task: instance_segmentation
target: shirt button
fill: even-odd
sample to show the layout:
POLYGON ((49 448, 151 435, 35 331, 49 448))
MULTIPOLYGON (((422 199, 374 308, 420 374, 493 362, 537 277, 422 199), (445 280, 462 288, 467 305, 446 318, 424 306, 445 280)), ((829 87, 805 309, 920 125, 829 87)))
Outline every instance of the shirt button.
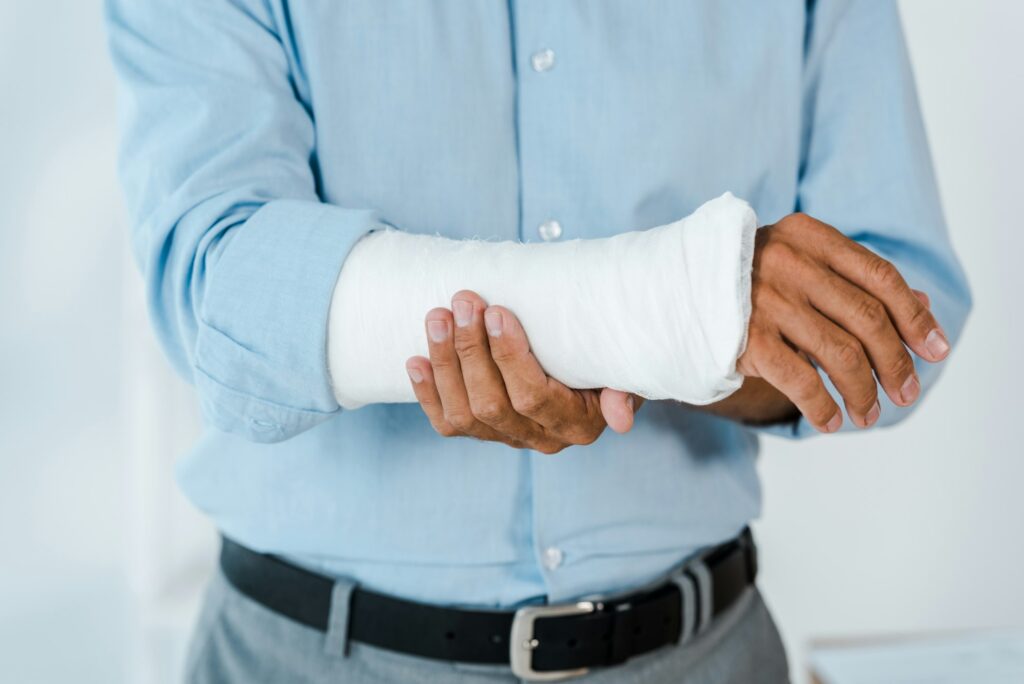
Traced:
POLYGON ((548 547, 543 551, 542 558, 543 566, 549 570, 553 570, 557 568, 562 564, 564 557, 562 550, 556 547, 548 547))
POLYGON ((545 72, 553 68, 555 61, 555 53, 550 49, 546 49, 535 52, 531 57, 531 64, 533 69, 537 72, 545 72))
POLYGON ((538 225, 538 232, 541 238, 545 241, 551 241, 559 239, 562 234, 562 228, 559 222, 555 220, 548 220, 538 225))

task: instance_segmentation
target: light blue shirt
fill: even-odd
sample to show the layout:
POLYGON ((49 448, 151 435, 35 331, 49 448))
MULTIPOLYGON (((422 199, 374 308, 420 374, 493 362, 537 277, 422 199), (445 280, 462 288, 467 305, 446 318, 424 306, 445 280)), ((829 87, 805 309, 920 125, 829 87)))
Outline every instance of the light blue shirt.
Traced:
MULTIPOLYGON (((620 590, 650 581, 701 547, 730 538, 760 512, 756 431, 664 401, 644 404, 633 431, 550 456, 435 434, 417 405, 378 405, 342 412, 333 398, 326 366, 326 323, 332 290, 346 253, 362 235, 384 223, 412 232, 533 242, 545 221, 558 220, 564 239, 597 237, 671 222, 727 190, 749 201, 764 224, 800 209, 833 225, 896 263, 912 286, 928 292, 938 319, 955 343, 970 305, 966 283, 947 238, 896 7, 880 0, 669 0, 641 2, 606 0, 330 0, 108 0, 111 45, 123 86, 123 175, 154 326, 171 362, 195 387, 209 429, 177 471, 183 491, 227 534, 248 545, 389 593, 431 602, 501 606, 620 590)), ((908 413, 883 399, 882 423, 893 424, 908 413)), ((814 430, 801 421, 773 431, 803 437, 814 430)), ((922 384, 932 386, 938 367, 920 364, 922 384)))

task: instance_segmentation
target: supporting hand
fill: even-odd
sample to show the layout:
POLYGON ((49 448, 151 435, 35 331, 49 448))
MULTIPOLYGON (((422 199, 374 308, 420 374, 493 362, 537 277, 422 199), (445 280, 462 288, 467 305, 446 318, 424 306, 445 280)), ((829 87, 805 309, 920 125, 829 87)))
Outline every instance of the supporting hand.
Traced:
POLYGON ((453 297, 451 310, 443 308, 433 309, 425 317, 430 358, 414 357, 408 360, 407 368, 417 399, 436 431, 443 436, 468 436, 552 454, 572 445, 590 444, 599 437, 606 425, 621 433, 632 428, 634 414, 642 402, 641 398, 615 390, 574 390, 547 376, 531 352, 526 335, 517 318, 508 310, 499 306, 489 306, 474 292, 461 291, 453 297))

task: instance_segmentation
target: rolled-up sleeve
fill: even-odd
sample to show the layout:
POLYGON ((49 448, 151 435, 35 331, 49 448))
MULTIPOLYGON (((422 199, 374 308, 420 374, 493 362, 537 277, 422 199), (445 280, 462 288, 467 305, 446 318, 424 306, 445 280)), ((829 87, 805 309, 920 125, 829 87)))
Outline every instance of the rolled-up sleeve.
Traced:
MULTIPOLYGON (((911 286, 929 294, 932 310, 955 348, 972 303, 967 283, 951 245, 942 212, 922 119, 896 4, 892 1, 820 0, 809 5, 804 81, 804 145, 798 209, 832 225, 895 264, 911 286)), ((880 392, 881 412, 879 427, 902 421, 914 408, 899 408, 880 392)), ((805 419, 765 429, 769 432, 797 438, 818 433, 805 419)), ((946 362, 934 365, 915 358, 924 393, 932 387, 946 362)), ((826 385, 841 406, 843 401, 826 377, 826 385)), ((855 429, 847 419, 843 429, 855 429)))
POLYGON ((272 10, 258 0, 107 0, 107 17, 112 53, 120 81, 122 140, 120 166, 133 226, 133 250, 144 275, 150 312, 158 337, 176 369, 197 387, 205 419, 212 427, 258 441, 280 441, 317 424, 339 409, 330 386, 326 360, 327 317, 334 284, 349 249, 363 234, 381 225, 371 209, 330 206, 319 199, 313 165, 315 132, 311 115, 298 95, 291 74, 295 64, 282 42, 272 10))

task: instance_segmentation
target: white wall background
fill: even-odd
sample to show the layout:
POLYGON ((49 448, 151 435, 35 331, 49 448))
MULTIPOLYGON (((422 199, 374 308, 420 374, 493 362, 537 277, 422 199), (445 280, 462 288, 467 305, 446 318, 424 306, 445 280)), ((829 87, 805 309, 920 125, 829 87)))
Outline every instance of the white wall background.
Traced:
MULTIPOLYGON (((114 168, 113 82, 106 56, 99 0, 8 1, 0 3, 0 680, 16 682, 171 682, 194 605, 202 552, 210 537, 170 485, 170 458, 191 440, 195 417, 186 391, 161 364, 144 322, 135 274, 125 263, 125 232, 114 168)), ((1014 353, 1023 332, 1018 301, 1024 290, 1024 243, 1016 205, 1024 177, 1024 40, 1024 3, 1002 0, 962 1, 901 0, 905 21, 949 221, 974 289, 977 307, 941 385, 917 416, 896 430, 799 443, 767 441, 762 466, 766 490, 766 514, 758 529, 764 552, 763 587, 785 634, 795 670, 800 672, 808 639, 825 636, 1024 624, 1024 532, 1024 449, 1019 444, 1018 392, 1024 384, 1024 366, 1014 353)))
POLYGON ((807 639, 814 637, 1024 624, 1024 454, 1019 389, 1024 383, 1024 365, 1016 360, 1024 330, 1019 299, 1024 292, 1024 232, 1018 207, 1024 175, 1024 41, 1020 40, 1024 3, 993 0, 970 2, 906 0, 900 3, 949 224, 972 286, 976 307, 941 382, 916 415, 897 428, 832 440, 818 439, 799 444, 766 441, 762 465, 767 500, 759 535, 765 554, 763 586, 786 637, 794 664, 803 661, 807 639))

